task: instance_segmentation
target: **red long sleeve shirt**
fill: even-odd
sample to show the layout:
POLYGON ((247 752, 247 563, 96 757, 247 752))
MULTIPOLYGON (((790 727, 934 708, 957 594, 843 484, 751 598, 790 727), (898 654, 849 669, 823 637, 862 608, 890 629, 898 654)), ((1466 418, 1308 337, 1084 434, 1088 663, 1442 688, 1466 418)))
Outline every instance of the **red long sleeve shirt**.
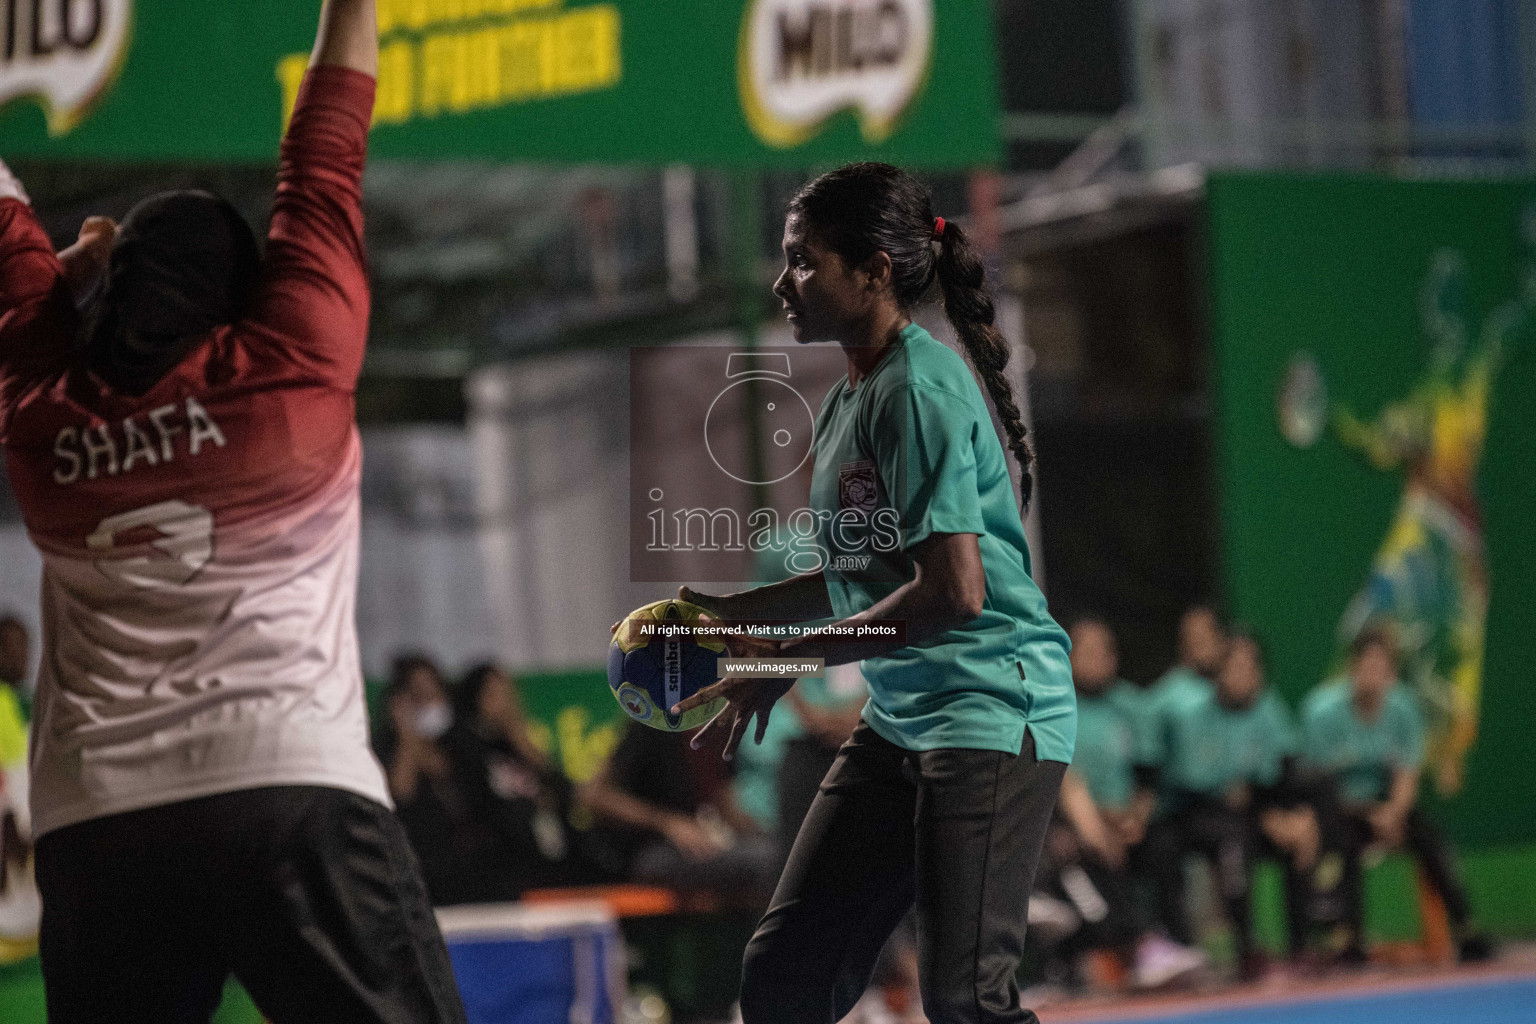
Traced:
POLYGON ((216 331, 144 396, 117 395, 82 364, 75 349, 76 317, 49 241, 24 201, 0 199, 0 439, 29 533, 43 555, 43 654, 32 730, 32 810, 36 834, 92 817, 225 791, 274 784, 330 785, 389 803, 382 773, 369 749, 354 617, 358 554, 360 449, 352 399, 365 348, 369 308, 360 189, 375 84, 369 76, 324 66, 309 72, 287 133, 260 284, 248 317, 216 331))

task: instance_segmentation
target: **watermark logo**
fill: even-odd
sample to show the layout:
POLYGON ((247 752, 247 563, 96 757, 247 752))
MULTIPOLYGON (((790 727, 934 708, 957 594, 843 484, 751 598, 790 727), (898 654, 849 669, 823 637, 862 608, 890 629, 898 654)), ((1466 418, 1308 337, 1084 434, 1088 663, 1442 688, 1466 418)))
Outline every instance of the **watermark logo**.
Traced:
POLYGON ((846 359, 836 346, 744 351, 696 346, 633 349, 631 361, 630 538, 631 579, 636 582, 702 581, 776 581, 793 575, 831 570, 870 579, 903 578, 901 517, 888 498, 875 461, 858 455, 858 421, 845 410, 830 438, 818 439, 818 409, 831 389, 845 386, 846 359), (816 474, 817 458, 824 460, 825 476, 816 474))
POLYGON ((831 115, 845 109, 856 109, 865 141, 876 145, 890 136, 901 116, 922 88, 931 62, 934 31, 934 0, 752 0, 743 22, 738 63, 738 84, 744 111, 754 133, 767 145, 792 149, 814 135, 831 115))
POLYGON ((69 133, 83 120, 93 103, 110 87, 127 54, 132 22, 132 0, 13 0, 0 8, 0 107, 19 97, 36 97, 42 104, 51 136, 69 133))
POLYGON ((729 382, 713 400, 705 417, 704 442, 715 467, 736 481, 749 484, 772 484, 786 479, 803 467, 811 456, 815 433, 814 416, 808 402, 789 382, 792 370, 788 353, 750 352, 729 354, 725 376, 729 382), (777 456, 757 468, 748 454, 711 438, 729 435, 733 422, 724 422, 748 402, 758 410, 759 422, 777 456))

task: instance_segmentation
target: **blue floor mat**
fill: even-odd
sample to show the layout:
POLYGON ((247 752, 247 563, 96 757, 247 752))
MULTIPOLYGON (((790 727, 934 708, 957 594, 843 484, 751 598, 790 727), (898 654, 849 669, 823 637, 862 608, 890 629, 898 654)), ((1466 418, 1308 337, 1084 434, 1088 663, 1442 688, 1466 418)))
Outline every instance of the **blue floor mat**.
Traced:
POLYGON ((1536 979, 1513 980, 1378 994, 1362 994, 1289 1004, 1206 1010, 1173 1016, 1139 1019, 1136 1024, 1536 1024, 1536 979))

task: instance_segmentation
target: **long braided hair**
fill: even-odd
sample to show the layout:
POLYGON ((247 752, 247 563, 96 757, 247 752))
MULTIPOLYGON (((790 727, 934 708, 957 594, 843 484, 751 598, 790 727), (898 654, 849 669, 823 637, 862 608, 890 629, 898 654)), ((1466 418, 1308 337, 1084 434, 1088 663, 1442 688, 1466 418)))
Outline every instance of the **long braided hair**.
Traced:
POLYGON ((1027 509, 1033 490, 1031 470, 1035 457, 1010 382, 1003 372, 1011 356, 1006 340, 996 327, 994 302, 984 288, 984 264, 961 228, 952 222, 943 222, 940 232, 928 188, 907 172, 886 163, 865 162, 847 165, 817 177, 802 188, 789 203, 789 214, 801 216, 817 237, 850 267, 862 263, 880 251, 891 259, 894 294, 903 311, 919 306, 936 278, 941 289, 945 313, 993 403, 1008 438, 1008 446, 1022 469, 1021 492, 1023 507, 1027 509))

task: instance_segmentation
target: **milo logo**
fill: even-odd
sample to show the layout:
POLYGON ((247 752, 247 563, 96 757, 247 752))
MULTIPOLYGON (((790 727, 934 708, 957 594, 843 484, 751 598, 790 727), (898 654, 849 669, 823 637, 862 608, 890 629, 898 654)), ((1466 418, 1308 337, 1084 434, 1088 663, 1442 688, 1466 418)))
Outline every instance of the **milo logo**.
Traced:
POLYGON ((872 144, 883 141, 894 131, 897 121, 921 89, 931 60, 934 30, 933 0, 754 0, 748 8, 742 30, 737 72, 743 107, 754 133, 769 145, 788 149, 811 137, 828 117, 844 108, 857 110, 864 139, 872 144))
POLYGON ((93 101, 109 86, 127 50, 132 15, 131 0, 9 0, 0 7, 0 105, 22 96, 36 97, 44 108, 50 134, 59 135, 71 131, 83 118, 93 101))

